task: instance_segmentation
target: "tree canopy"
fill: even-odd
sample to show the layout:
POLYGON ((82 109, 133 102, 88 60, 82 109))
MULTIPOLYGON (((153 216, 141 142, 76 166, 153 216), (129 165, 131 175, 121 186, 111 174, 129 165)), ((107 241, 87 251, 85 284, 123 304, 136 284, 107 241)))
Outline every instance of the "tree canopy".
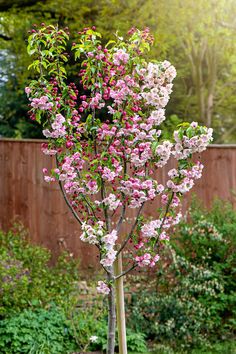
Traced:
MULTIPOLYGON (((78 1, 68 0, 48 0, 44 1, 30 0, 16 0, 0 1, 0 66, 0 135, 15 137, 41 137, 40 132, 36 124, 31 123, 27 116, 27 105, 24 88, 33 73, 27 69, 30 61, 26 51, 28 32, 34 24, 38 24, 42 22, 56 24, 62 27, 69 27, 72 37, 76 38, 78 32, 85 26, 96 26, 106 40, 112 39, 118 30, 120 36, 125 36, 127 32, 132 26, 139 28, 150 27, 155 39, 155 45, 149 55, 159 60, 166 58, 176 67, 178 75, 175 81, 175 89, 166 114, 174 120, 195 120, 208 126, 212 126, 215 131, 215 142, 222 143, 230 143, 235 141, 236 135, 236 122, 235 118, 236 102, 236 44, 234 40, 236 31, 236 22, 235 18, 236 4, 234 0, 198 0, 133 0, 127 1, 119 0, 82 0, 78 1)), ((69 61, 69 79, 77 74, 75 64, 69 61)))

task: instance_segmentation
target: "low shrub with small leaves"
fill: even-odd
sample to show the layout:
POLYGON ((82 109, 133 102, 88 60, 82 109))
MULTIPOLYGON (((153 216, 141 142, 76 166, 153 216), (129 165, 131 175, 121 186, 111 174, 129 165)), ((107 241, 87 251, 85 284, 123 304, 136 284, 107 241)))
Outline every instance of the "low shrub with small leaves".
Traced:
MULTIPOLYGON (((106 320, 107 316, 104 300, 95 298, 93 303, 86 307, 87 300, 80 298, 78 262, 65 253, 60 256, 54 266, 49 266, 51 255, 47 249, 30 243, 26 231, 19 225, 6 233, 0 231, 0 354, 18 354, 22 353, 37 354, 64 354, 89 350, 104 350, 106 346, 107 328, 106 320)), ((127 343, 129 352, 147 353, 147 349, 144 335, 128 328, 127 335, 127 343)))
POLYGON ((64 313, 56 307, 51 307, 53 308, 45 309, 25 310, 11 317, 0 321, 0 353, 5 354, 17 354, 21 353, 34 354, 63 354, 70 353, 78 347, 74 338, 73 338, 71 326, 67 320, 64 313))
POLYGON ((195 201, 190 209, 186 218, 174 231, 174 236, 169 247, 164 252, 155 279, 149 280, 144 290, 137 289, 133 294, 131 303, 129 307, 129 325, 137 331, 143 331, 147 338, 157 343, 167 343, 174 348, 183 348, 187 350, 225 339, 233 337, 236 329, 235 293, 236 289, 236 261, 235 257, 236 233, 236 213, 230 205, 222 201, 216 201, 211 210, 207 211, 195 201))
POLYGON ((75 285, 79 278, 78 269, 78 261, 72 259, 67 253, 63 253, 58 259, 56 264, 52 267, 48 266, 51 258, 50 251, 42 247, 31 244, 27 239, 27 234, 21 227, 17 227, 6 233, 0 231, 0 317, 10 316, 11 314, 30 307, 39 306, 43 307, 51 302, 62 305, 66 302, 75 288, 75 285))
MULTIPOLYGON (((100 303, 100 306, 94 304, 94 306, 84 309, 76 308, 72 306, 68 317, 70 321, 73 330, 74 336, 76 340, 82 351, 85 351, 85 349, 91 350, 101 350, 105 351, 107 344, 107 324, 106 320, 107 318, 106 307, 100 303), (94 338, 94 341, 90 340, 94 338)), ((148 351, 145 339, 145 335, 141 332, 135 331, 130 328, 127 328, 127 347, 129 353, 147 353, 148 351)), ((116 347, 118 351, 118 335, 116 335, 116 347)))
MULTIPOLYGON (((148 350, 144 334, 138 331, 135 331, 129 328, 127 328, 126 338, 127 340, 127 347, 128 353, 148 353, 148 350)), ((106 321, 101 322, 103 323, 98 323, 97 326, 97 330, 98 338, 96 342, 92 345, 90 345, 90 349, 93 350, 101 350, 105 351, 107 346, 106 340, 107 340, 106 332, 107 330, 106 321)), ((116 334, 116 347, 118 353, 118 334, 116 334)))

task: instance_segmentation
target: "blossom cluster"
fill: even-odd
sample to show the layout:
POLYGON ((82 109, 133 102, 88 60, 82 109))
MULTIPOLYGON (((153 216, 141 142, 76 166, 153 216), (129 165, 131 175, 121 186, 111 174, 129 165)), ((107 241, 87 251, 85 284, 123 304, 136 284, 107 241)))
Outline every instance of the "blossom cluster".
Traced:
POLYGON ((180 131, 174 131, 174 137, 175 141, 174 150, 172 153, 175 158, 179 160, 182 159, 186 159, 194 153, 200 153, 204 151, 208 145, 213 139, 212 137, 213 129, 204 127, 199 127, 197 122, 192 122, 188 128, 185 132, 181 129, 180 131))
POLYGON ((117 251, 113 250, 117 239, 117 231, 113 230, 109 233, 105 232, 104 224, 102 221, 98 221, 96 225, 92 226, 85 223, 83 223, 81 227, 83 232, 80 237, 81 241, 87 242, 91 244, 97 245, 101 251, 101 255, 102 257, 100 261, 101 264, 105 267, 111 267, 114 263, 117 251))
POLYGON ((150 253, 146 253, 141 256, 136 256, 135 259, 138 264, 139 267, 143 267, 147 266, 151 267, 151 268, 155 266, 156 262, 160 259, 160 256, 158 254, 153 257, 152 257, 150 253))
POLYGON ((129 178, 129 179, 125 181, 123 180, 120 182, 121 186, 120 185, 119 190, 123 192, 126 196, 128 196, 129 203, 129 207, 131 208, 135 208, 139 207, 144 203, 149 200, 152 200, 159 194, 164 191, 164 186, 160 184, 158 185, 156 181, 149 179, 142 181, 138 178, 129 178))
POLYGON ((176 71, 174 67, 167 60, 159 64, 148 63, 147 68, 142 69, 142 73, 144 85, 142 87, 142 96, 147 104, 159 109, 164 108, 167 104, 169 100, 173 85, 172 82, 176 75, 176 71))
POLYGON ((193 187, 195 180, 201 178, 202 174, 203 166, 199 161, 194 165, 193 165, 191 169, 187 170, 186 169, 182 169, 178 171, 175 169, 170 170, 168 174, 171 179, 167 181, 166 186, 175 193, 179 192, 179 193, 183 194, 187 192, 193 187))
POLYGON ((56 115, 55 119, 51 125, 52 130, 50 133, 49 129, 46 129, 42 131, 45 137, 48 138, 57 138, 62 137, 66 135, 66 127, 62 124, 66 121, 62 114, 56 114, 56 115))
POLYGON ((98 281, 98 284, 97 289, 98 293, 105 295, 108 295, 110 291, 110 290, 106 283, 102 281, 98 281))
POLYGON ((102 205, 107 206, 109 210, 113 211, 117 209, 120 205, 122 205, 121 201, 117 197, 115 194, 111 193, 107 196, 107 197, 100 202, 101 201, 96 201, 94 202, 98 205, 102 205))
MULTIPOLYGON (((35 109, 44 110, 49 110, 53 107, 53 103, 51 102, 49 102, 48 96, 44 95, 38 98, 33 98, 31 101, 31 107, 35 109)), ((26 93, 30 94, 31 91, 30 88, 27 88, 25 89, 26 93)))

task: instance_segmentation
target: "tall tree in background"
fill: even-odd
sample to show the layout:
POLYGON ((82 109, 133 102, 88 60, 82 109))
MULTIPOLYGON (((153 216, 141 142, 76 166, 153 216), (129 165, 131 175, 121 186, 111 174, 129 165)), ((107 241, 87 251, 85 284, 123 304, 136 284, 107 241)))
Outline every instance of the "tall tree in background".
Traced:
MULTIPOLYGON (((69 26, 72 36, 77 37, 77 31, 85 25, 96 25, 106 40, 110 39, 118 27, 120 35, 124 35, 133 25, 139 28, 150 27, 155 36, 156 43, 155 48, 151 51, 150 56, 162 59, 167 58, 176 66, 178 73, 175 85, 176 89, 167 110, 168 117, 175 114, 181 119, 186 120, 196 119, 200 122, 215 127, 216 142, 234 142, 236 137, 235 111, 236 107, 235 89, 236 77, 236 45, 234 40, 236 29, 236 23, 234 16, 236 9, 236 4, 234 0, 198 0, 135 0, 126 1, 120 0, 81 1, 77 2, 71 0, 23 1, 11 1, 6 2, 0 1, 0 11, 3 11, 0 20, 0 42, 2 53, 0 60, 5 66, 5 75, 0 88, 0 94, 4 98, 0 113, 1 119, 4 125, 0 123, 0 134, 7 134, 2 126, 9 127, 5 122, 11 122, 13 128, 7 131, 9 135, 22 136, 33 136, 39 132, 33 130, 26 119, 26 105, 23 90, 28 75, 27 71, 28 61, 26 54, 26 44, 27 30, 35 22, 58 23, 62 26, 69 26), (22 5, 16 8, 17 3, 22 5)), ((74 75, 76 72, 72 64, 69 74, 74 75)))
MULTIPOLYGON (((6 136, 23 138, 30 137, 42 137, 41 131, 37 123, 30 122, 27 116, 27 102, 24 91, 24 87, 29 78, 33 78, 33 72, 27 70, 30 63, 26 50, 27 44, 28 30, 35 23, 39 24, 45 22, 65 26, 70 25, 70 29, 72 33, 72 37, 76 35, 78 30, 86 24, 91 24, 95 21, 97 10, 96 1, 84 0, 77 2, 70 0, 65 1, 61 0, 56 1, 51 0, 49 1, 12 1, 6 2, 0 1, 0 11, 2 11, 0 22, 0 51, 1 49, 0 64, 3 72, 0 81, 0 136, 6 136)), ((71 76, 74 70, 70 70, 71 76)))
POLYGON ((196 2, 176 0, 174 1, 165 1, 160 11, 161 16, 159 24, 161 28, 161 19, 163 22, 163 33, 175 33, 176 43, 175 52, 177 47, 183 50, 183 55, 182 60, 177 63, 181 66, 186 65, 190 68, 191 80, 187 81, 188 76, 184 77, 185 84, 188 91, 187 97, 194 97, 193 103, 189 99, 190 105, 188 114, 193 112, 201 122, 208 126, 214 125, 216 127, 226 127, 226 119, 234 123, 234 108, 232 104, 231 117, 224 116, 226 112, 224 102, 225 86, 228 86, 228 93, 234 103, 235 89, 235 75, 233 72, 235 69, 235 54, 236 48, 234 40, 234 29, 228 28, 222 26, 222 21, 229 23, 233 23, 232 13, 235 13, 236 5, 234 1, 208 1, 200 0, 196 2))
POLYGON ((103 9, 100 20, 101 24, 106 17, 113 17, 113 22, 106 22, 106 32, 111 33, 115 22, 117 28, 127 29, 130 24, 138 26, 148 25, 155 34, 158 45, 155 53, 157 57, 167 57, 177 66, 178 76, 176 83, 177 89, 170 103, 170 112, 177 114, 185 119, 189 119, 193 116, 208 126, 214 125, 218 142, 229 142, 235 140, 236 131, 235 116, 235 88, 236 78, 235 74, 236 66, 236 47, 234 39, 236 28, 236 23, 234 16, 236 9, 236 3, 232 0, 207 1, 201 0, 197 1, 189 0, 152 0, 140 1, 131 1, 126 4, 122 1, 113 1, 113 7, 103 9))

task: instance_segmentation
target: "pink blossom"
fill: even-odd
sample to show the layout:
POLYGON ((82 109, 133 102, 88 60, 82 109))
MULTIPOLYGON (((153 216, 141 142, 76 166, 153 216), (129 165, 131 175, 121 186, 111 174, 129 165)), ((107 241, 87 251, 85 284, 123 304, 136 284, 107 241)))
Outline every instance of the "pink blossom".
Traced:
POLYGON ((162 144, 158 145, 155 152, 157 156, 158 160, 158 162, 156 162, 156 166, 159 167, 163 167, 168 161, 171 155, 171 151, 173 144, 168 141, 164 141, 162 144))
POLYGON ((48 176, 44 176, 45 183, 46 182, 54 182, 55 180, 55 178, 53 177, 48 176))
POLYGON ((114 53, 113 58, 113 63, 116 65, 120 65, 121 63, 126 64, 129 59, 129 54, 124 51, 125 50, 119 49, 114 53))
POLYGON ((100 293, 106 295, 108 295, 110 292, 110 290, 106 283, 102 281, 98 281, 98 286, 96 288, 99 294, 100 293))
POLYGON ((108 206, 109 210, 116 210, 121 204, 121 203, 120 199, 117 199, 116 195, 112 193, 111 193, 100 203, 99 204, 103 203, 104 205, 108 206))
POLYGON ((148 223, 144 224, 141 228, 142 233, 143 237, 151 238, 152 237, 156 237, 158 234, 158 229, 160 228, 161 224, 161 220, 153 220, 148 223))
POLYGON ((169 237, 164 230, 163 232, 161 232, 160 236, 159 234, 159 238, 162 242, 164 240, 165 241, 169 241, 169 237))
POLYGON ((91 180, 89 181, 88 181, 87 185, 89 195, 90 194, 96 194, 98 191, 98 186, 96 181, 92 180, 91 180))
POLYGON ((65 118, 60 114, 56 114, 56 117, 51 126, 52 127, 52 131, 49 131, 49 129, 46 129, 42 131, 45 137, 50 138, 57 138, 62 137, 66 135, 66 130, 65 126, 63 126, 64 121, 65 123, 65 118))
POLYGON ((139 267, 144 267, 150 265, 151 259, 151 255, 149 253, 145 253, 145 254, 141 256, 137 256, 135 257, 135 261, 136 261, 139 267))
POLYGON ((107 234, 106 235, 102 237, 101 241, 105 244, 105 247, 109 249, 109 248, 111 248, 109 247, 114 245, 116 240, 117 240, 117 231, 115 230, 114 229, 111 233, 107 234))
POLYGON ((28 96, 30 94, 32 90, 31 89, 30 87, 26 87, 25 90, 25 92, 28 96))
POLYGON ((107 180, 107 181, 111 182, 117 177, 117 173, 113 171, 111 171, 108 167, 104 167, 102 174, 103 179, 107 180))
POLYGON ((34 109, 47 110, 51 109, 53 107, 53 103, 52 102, 48 102, 48 98, 47 96, 43 96, 39 98, 33 98, 31 102, 31 105, 34 109))
POLYGON ((104 225, 102 221, 100 221, 93 227, 85 222, 82 224, 81 228, 83 232, 80 237, 81 240, 85 242, 87 242, 91 244, 97 244, 99 243, 99 239, 103 236, 104 232, 103 227, 104 225))
POLYGON ((109 267, 113 265, 114 262, 116 257, 117 251, 113 250, 115 249, 112 249, 112 248, 108 250, 105 257, 101 259, 100 263, 105 267, 109 267))
POLYGON ((46 155, 55 155, 57 154, 57 150, 55 149, 49 149, 47 144, 42 144, 41 148, 42 152, 46 155))

